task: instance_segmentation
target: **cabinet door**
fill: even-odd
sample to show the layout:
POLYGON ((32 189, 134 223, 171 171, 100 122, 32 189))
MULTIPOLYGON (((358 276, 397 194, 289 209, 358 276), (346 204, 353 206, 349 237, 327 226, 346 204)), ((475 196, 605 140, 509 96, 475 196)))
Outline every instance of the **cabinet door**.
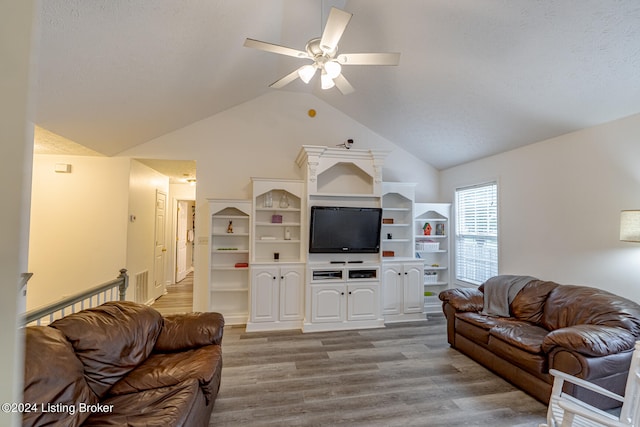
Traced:
POLYGON ((365 283, 361 284, 356 284, 348 285, 347 312, 347 320, 374 320, 378 318, 379 309, 378 290, 378 285, 365 283))
POLYGON ((279 317, 281 321, 294 320, 299 320, 303 318, 304 306, 304 267, 282 267, 280 270, 280 304, 279 317))
POLYGON ((344 285, 311 285, 312 299, 312 322, 340 322, 344 320, 346 311, 345 300, 346 298, 344 285))
POLYGON ((402 309, 403 287, 404 278, 402 274, 402 269, 400 264, 389 264, 384 267, 382 275, 382 306, 383 314, 400 314, 402 309))
POLYGON ((251 318, 253 322, 269 322, 278 320, 279 280, 277 267, 261 268, 252 270, 251 307, 251 318))
POLYGON ((424 307, 423 288, 423 264, 417 265, 408 264, 404 266, 404 313, 418 313, 422 312, 424 307))

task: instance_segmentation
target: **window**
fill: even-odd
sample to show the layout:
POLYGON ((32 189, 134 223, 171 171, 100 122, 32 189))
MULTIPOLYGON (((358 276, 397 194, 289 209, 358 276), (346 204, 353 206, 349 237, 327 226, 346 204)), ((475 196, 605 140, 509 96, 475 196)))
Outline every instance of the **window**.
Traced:
POLYGON ((489 278, 498 274, 498 229, 497 222, 498 218, 497 201, 497 183, 493 182, 475 186, 456 189, 455 206, 456 213, 455 262, 456 279, 462 281, 480 285, 489 278))

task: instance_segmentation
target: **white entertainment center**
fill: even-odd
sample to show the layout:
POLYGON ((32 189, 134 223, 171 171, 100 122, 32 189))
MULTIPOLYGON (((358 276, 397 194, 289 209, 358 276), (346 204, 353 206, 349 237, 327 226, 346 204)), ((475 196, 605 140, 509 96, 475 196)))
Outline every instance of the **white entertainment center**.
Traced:
POLYGON ((284 329, 301 329, 306 332, 384 327, 388 322, 426 319, 427 311, 436 311, 439 307, 433 302, 431 289, 447 288, 449 282, 448 259, 448 204, 414 204, 415 184, 382 182, 382 167, 387 151, 337 148, 318 146, 302 146, 296 160, 303 173, 304 180, 252 178, 252 200, 209 200, 212 218, 211 257, 211 308, 222 313, 230 324, 246 324, 247 332, 284 329), (350 211, 352 207, 382 215, 379 247, 327 251, 310 246, 310 227, 312 208, 318 212, 327 210, 350 211), (426 220, 443 224, 434 228, 433 239, 423 235, 422 230, 426 220), (235 230, 223 231, 225 222, 236 219, 240 225, 240 235, 234 236, 235 230), (436 262, 421 250, 423 246, 438 254, 436 262), (434 270, 438 276, 437 284, 424 283, 434 270), (235 280, 233 284, 223 283, 229 278, 235 280), (423 240, 437 244, 422 245, 423 240), (246 271, 234 275, 233 270, 246 271))

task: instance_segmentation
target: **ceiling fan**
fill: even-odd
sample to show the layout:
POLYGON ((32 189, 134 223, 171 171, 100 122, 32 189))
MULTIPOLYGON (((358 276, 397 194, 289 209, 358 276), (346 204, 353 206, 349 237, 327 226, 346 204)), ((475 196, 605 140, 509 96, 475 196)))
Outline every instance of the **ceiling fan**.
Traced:
POLYGON ((321 37, 312 39, 306 44, 305 51, 298 50, 283 46, 247 38, 243 46, 298 58, 313 60, 311 64, 304 65, 270 85, 273 88, 281 88, 299 78, 305 83, 309 83, 319 69, 321 74, 321 89, 329 89, 335 86, 344 95, 351 93, 355 90, 342 74, 342 65, 398 65, 401 53, 354 53, 338 54, 338 43, 344 32, 353 14, 332 7, 321 37))

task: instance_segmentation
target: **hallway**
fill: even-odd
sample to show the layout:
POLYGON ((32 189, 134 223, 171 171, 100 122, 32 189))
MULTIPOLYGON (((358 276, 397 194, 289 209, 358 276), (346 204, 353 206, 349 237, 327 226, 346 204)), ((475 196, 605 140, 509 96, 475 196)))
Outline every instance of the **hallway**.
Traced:
POLYGON ((190 272, 183 280, 173 285, 167 286, 167 293, 158 298, 152 305, 153 308, 159 311, 162 315, 188 312, 192 312, 193 300, 193 272, 190 272))

